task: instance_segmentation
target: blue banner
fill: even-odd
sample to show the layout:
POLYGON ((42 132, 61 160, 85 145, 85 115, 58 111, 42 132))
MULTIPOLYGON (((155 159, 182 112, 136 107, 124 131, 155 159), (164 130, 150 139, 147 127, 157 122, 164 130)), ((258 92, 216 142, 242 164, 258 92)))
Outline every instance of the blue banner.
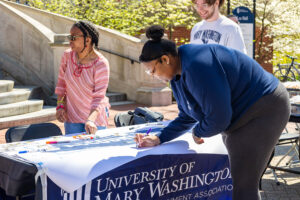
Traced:
POLYGON ((72 193, 67 193, 60 188, 48 178, 47 181, 47 194, 48 200, 89 200, 142 200, 177 200, 181 199, 192 200, 232 200, 232 182, 227 155, 213 154, 166 154, 164 155, 149 155, 132 161, 114 169, 98 177, 72 193))

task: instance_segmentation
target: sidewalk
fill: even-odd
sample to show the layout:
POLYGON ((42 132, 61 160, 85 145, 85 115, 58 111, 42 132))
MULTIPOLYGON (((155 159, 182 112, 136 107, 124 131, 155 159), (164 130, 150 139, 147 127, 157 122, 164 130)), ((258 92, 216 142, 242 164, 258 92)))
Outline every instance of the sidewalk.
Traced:
MULTIPOLYGON (((284 172, 277 171, 277 173, 280 184, 279 187, 276 183, 272 174, 270 170, 268 170, 263 177, 262 184, 262 191, 260 192, 263 200, 300 200, 300 175, 284 172)), ((164 116, 164 120, 169 120, 173 119, 177 116, 178 112, 177 105, 173 103, 172 105, 159 107, 148 107, 154 111, 161 112, 164 116)), ((113 106, 110 110, 109 124, 108 128, 115 128, 113 117, 117 114, 115 113, 124 112, 129 110, 133 110, 137 107, 142 106, 146 106, 141 104, 130 104, 132 105, 113 106)), ((274 165, 279 159, 278 155, 283 155, 288 147, 290 145, 283 145, 276 149, 275 157, 272 162, 274 165)), ((0 143, 5 143, 4 135, 7 130, 0 130, 0 143)), ((64 131, 63 124, 56 120, 51 122, 56 124, 60 127, 62 131, 64 131)), ((295 130, 295 126, 291 123, 287 126, 291 130, 295 130)), ((300 171, 300 163, 298 163, 297 166, 300 171)))

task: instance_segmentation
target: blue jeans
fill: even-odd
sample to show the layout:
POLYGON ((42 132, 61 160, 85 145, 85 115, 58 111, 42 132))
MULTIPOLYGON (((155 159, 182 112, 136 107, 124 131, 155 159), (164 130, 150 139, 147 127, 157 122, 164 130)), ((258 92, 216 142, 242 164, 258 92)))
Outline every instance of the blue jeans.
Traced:
MULTIPOLYGON (((65 133, 66 135, 68 134, 79 133, 86 132, 85 128, 85 124, 83 123, 75 123, 65 122, 64 125, 65 129, 65 133)), ((105 129, 107 128, 104 126, 97 126, 97 128, 98 130, 105 129)))

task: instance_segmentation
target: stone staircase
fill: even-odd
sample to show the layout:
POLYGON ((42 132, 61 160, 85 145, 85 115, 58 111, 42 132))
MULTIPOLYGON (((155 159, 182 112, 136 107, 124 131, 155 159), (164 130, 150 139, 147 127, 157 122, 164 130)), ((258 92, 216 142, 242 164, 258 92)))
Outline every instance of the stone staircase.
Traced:
POLYGON ((109 100, 111 106, 114 106, 123 105, 136 103, 133 101, 129 101, 128 102, 127 97, 125 93, 111 92, 107 92, 106 95, 109 99, 109 100))
MULTIPOLYGON (((10 80, 0 80, 0 129, 3 129, 15 126, 38 123, 55 120, 55 115, 56 111, 55 106, 45 106, 44 101, 39 99, 41 95, 36 93, 40 93, 40 88, 27 86, 28 87, 20 86, 14 86, 14 81, 10 80)), ((108 92, 106 94, 110 101, 111 106, 115 106, 129 104, 135 103, 132 101, 128 101, 126 95, 121 93, 112 92, 108 92)), ((53 102, 57 102, 55 98, 53 102)))
POLYGON ((50 121, 55 119, 55 114, 56 110, 54 106, 43 106, 44 103, 43 100, 38 99, 34 99, 39 91, 39 87, 22 87, 18 86, 14 87, 14 81, 10 80, 0 80, 0 129, 8 128, 10 127, 28 124, 45 122, 50 121))

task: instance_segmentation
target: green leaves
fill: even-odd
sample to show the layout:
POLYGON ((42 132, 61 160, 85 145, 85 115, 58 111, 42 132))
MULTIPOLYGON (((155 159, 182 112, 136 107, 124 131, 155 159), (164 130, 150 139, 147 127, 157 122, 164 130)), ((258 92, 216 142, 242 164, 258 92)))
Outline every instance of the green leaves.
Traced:
POLYGON ((29 0, 29 5, 37 8, 64 15, 70 17, 80 19, 85 19, 102 26, 120 31, 120 32, 134 36, 138 35, 144 29, 148 26, 155 24, 159 24, 161 25, 170 31, 169 38, 173 40, 172 35, 173 27, 180 26, 184 26, 190 28, 196 23, 198 19, 192 9, 191 0, 185 0, 178 1, 168 0, 29 0))

